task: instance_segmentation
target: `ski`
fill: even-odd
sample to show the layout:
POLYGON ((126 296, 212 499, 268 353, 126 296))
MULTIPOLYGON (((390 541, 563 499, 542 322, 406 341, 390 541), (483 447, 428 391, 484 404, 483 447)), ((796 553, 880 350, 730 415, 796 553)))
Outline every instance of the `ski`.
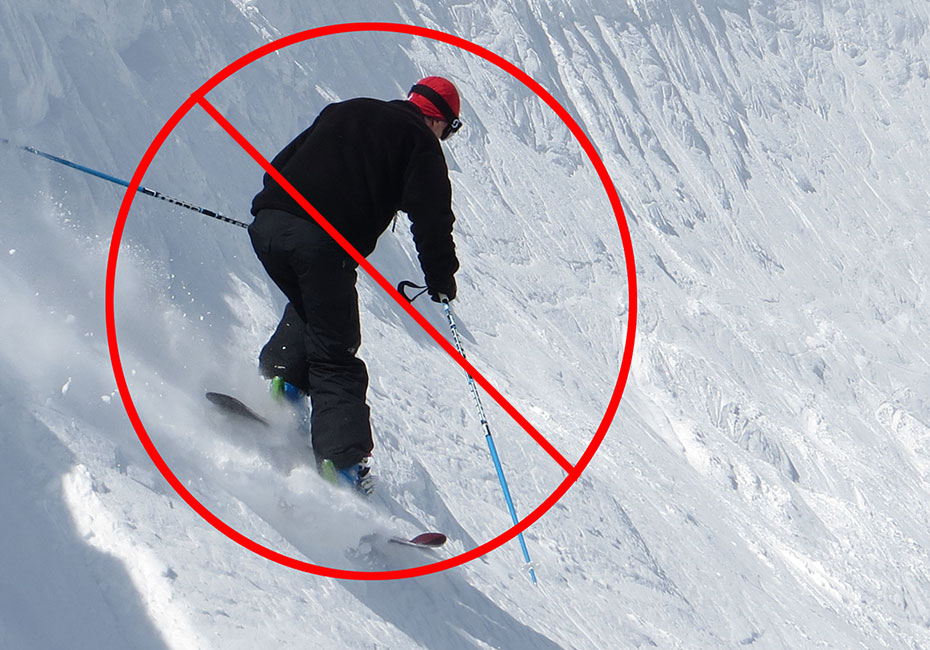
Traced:
POLYGON ((446 535, 436 532, 426 532, 409 539, 398 537, 390 537, 389 541, 396 544, 424 549, 436 549, 441 547, 446 543, 447 539, 446 535))
POLYGON ((270 422, 236 398, 226 394, 215 392, 206 392, 206 399, 216 406, 225 413, 234 416, 254 422, 258 423, 266 427, 270 427, 270 422))

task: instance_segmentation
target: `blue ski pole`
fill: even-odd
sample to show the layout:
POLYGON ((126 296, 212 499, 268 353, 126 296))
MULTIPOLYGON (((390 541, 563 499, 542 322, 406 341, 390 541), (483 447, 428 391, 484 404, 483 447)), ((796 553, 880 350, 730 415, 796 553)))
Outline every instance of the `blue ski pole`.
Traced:
MULTIPOLYGON (((214 211, 176 199, 140 185, 136 190, 141 193, 199 213, 224 222, 244 228, 248 228, 248 224, 222 215, 214 211)), ((130 182, 39 150, 29 146, 19 146, 18 148, 55 162, 61 164, 121 186, 130 187, 130 182)), ((0 138, 0 142, 10 145, 12 144, 8 139, 0 138)))
MULTIPOLYGON (((517 525, 519 521, 511 495, 491 432, 475 381, 471 375, 467 375, 472 396, 474 401, 490 452, 513 524, 517 525)), ((465 355, 449 300, 442 297, 443 308, 449 324, 455 346, 464 359, 465 355)), ((537 584, 537 578, 528 551, 523 534, 519 533, 518 538, 529 575, 534 585, 537 584)))

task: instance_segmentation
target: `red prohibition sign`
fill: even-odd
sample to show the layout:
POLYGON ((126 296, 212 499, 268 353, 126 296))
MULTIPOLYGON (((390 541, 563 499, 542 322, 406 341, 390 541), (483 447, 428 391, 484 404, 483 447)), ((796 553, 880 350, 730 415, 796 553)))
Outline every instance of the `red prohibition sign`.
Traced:
POLYGON ((157 468, 181 498, 206 521, 233 541, 261 556, 290 568, 326 577, 359 580, 385 580, 417 577, 453 568, 482 556, 516 537, 534 523, 558 501, 579 478, 601 444, 617 411, 631 368, 637 308, 635 266, 631 237, 619 198, 603 163, 589 139, 568 112, 539 84, 519 68, 493 52, 459 37, 428 28, 396 23, 346 23, 320 27, 293 34, 264 45, 230 64, 205 83, 182 104, 156 135, 132 176, 115 224, 108 256, 106 279, 106 323, 108 348, 118 390, 128 416, 141 442, 157 468), (150 439, 132 401, 119 355, 114 312, 114 292, 119 248, 127 217, 143 177, 158 151, 172 131, 194 106, 198 105, 214 118, 266 171, 275 175, 269 164, 206 99, 206 95, 239 70, 269 54, 298 43, 330 35, 372 31, 412 35, 453 45, 482 58, 513 76, 540 97, 562 120, 580 144, 596 170, 611 204, 620 232, 625 260, 628 289, 628 322, 620 370, 604 416, 582 457, 573 466, 514 408, 410 305, 404 300, 384 277, 326 222, 324 218, 279 175, 275 178, 359 263, 450 355, 539 443, 568 474, 547 499, 510 529, 472 550, 438 562, 408 569, 387 571, 355 571, 318 566, 277 552, 256 542, 229 526, 198 501, 170 469, 150 439))

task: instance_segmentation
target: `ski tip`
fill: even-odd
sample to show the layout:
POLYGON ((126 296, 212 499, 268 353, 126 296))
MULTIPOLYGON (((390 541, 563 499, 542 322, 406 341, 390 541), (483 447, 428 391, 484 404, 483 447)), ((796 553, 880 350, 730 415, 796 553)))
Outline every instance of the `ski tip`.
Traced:
POLYGON ((445 544, 447 540, 446 535, 436 532, 427 532, 416 536, 409 541, 414 544, 422 546, 427 546, 432 548, 439 547, 445 544))
POLYGON ((222 405, 225 403, 229 396, 224 394, 211 391, 207 391, 205 394, 206 399, 212 403, 218 405, 222 405))

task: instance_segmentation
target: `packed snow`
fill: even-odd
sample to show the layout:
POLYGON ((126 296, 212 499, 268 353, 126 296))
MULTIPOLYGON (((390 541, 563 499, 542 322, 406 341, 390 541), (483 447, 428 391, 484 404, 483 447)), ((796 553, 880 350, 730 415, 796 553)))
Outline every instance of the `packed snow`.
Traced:
MULTIPOLYGON (((0 649, 366 648, 930 648, 930 320, 927 303, 930 196, 930 8, 924 0, 776 2, 772 0, 478 1, 454 4, 411 1, 153 0, 142 3, 0 0, 0 139, 0 217, 3 221, 0 263, 0 649), (285 567, 236 544, 193 510, 160 474, 127 417, 111 364, 105 320, 105 282, 110 242, 125 189, 26 152, 27 145, 128 180, 163 123, 211 76, 257 47, 300 30, 357 20, 415 24, 463 37, 521 66, 570 112, 599 151, 623 203, 635 253, 638 302, 632 306, 621 235, 606 193, 578 142, 549 106, 505 71, 451 45, 397 33, 363 32, 304 41, 258 60, 210 92, 209 101, 269 159, 330 102, 357 96, 396 98, 427 73, 448 76, 462 91, 464 129, 444 145, 453 183, 460 270, 456 312, 470 362, 573 464, 582 456, 605 414, 636 314, 632 372, 616 418, 592 463, 563 499, 524 534, 540 584, 530 583, 516 540, 463 566, 409 580, 341 580, 285 567)), ((255 359, 285 305, 255 259, 244 230, 139 194, 134 200, 119 249, 113 305, 120 357, 131 399, 152 443, 183 488, 236 532, 284 557, 333 569, 378 572, 422 566, 467 552, 510 529, 510 519, 461 368, 369 278, 360 277, 364 358, 370 370, 378 498, 363 504, 319 481, 305 443, 270 401, 255 359), (271 431, 223 419, 202 396, 207 389, 234 393, 274 421, 271 431), (392 546, 383 537, 440 529, 451 541, 438 552, 392 546)), ((142 180, 147 187, 243 221, 262 171, 213 119, 196 106, 171 133, 142 180)), ((489 395, 481 394, 520 515, 534 511, 566 478, 563 470, 489 395)), ((421 279, 403 214, 369 259, 392 282, 421 279)), ((436 329, 447 330, 441 309, 424 298, 415 305, 436 329)))

